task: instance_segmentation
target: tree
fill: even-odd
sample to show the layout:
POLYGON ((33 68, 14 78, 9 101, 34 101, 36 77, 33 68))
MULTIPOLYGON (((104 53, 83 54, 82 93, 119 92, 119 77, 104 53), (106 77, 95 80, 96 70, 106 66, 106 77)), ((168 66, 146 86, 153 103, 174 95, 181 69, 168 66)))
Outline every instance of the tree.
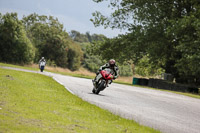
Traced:
POLYGON ((87 37, 89 42, 91 43, 92 42, 92 38, 89 32, 86 32, 86 37, 87 37))
POLYGON ((6 14, 2 16, 0 13, 0 61, 11 63, 21 63, 19 64, 29 63, 33 60, 34 54, 34 48, 31 43, 27 36, 22 23, 17 17, 17 13, 6 13, 6 14))
POLYGON ((102 41, 106 39, 107 37, 101 34, 92 34, 91 36, 89 32, 84 33, 86 34, 81 34, 80 32, 73 30, 71 31, 70 31, 69 35, 72 39, 73 40, 80 43, 86 43, 90 42, 91 43, 97 41, 102 41))
POLYGON ((79 69, 80 65, 81 56, 82 52, 78 50, 81 49, 70 45, 75 45, 70 39, 67 32, 63 29, 63 25, 58 21, 58 19, 51 16, 48 17, 44 15, 40 16, 36 14, 32 14, 28 16, 23 18, 23 21, 29 36, 35 47, 37 48, 35 62, 39 62, 37 61, 43 56, 48 60, 51 62, 55 62, 56 65, 62 67, 68 67, 73 70, 75 70, 79 69))
POLYGON ((69 33, 69 34, 72 39, 77 42, 83 43, 84 42, 89 42, 89 41, 86 35, 80 33, 80 32, 73 30, 69 33))
MULTIPOLYGON (((112 52, 111 46, 113 46, 118 58, 123 61, 129 60, 133 60, 135 64, 144 57, 148 57, 151 64, 157 67, 162 67, 166 73, 170 73, 174 75, 177 82, 183 83, 187 83, 196 84, 200 85, 199 72, 200 74, 199 63, 200 57, 199 53, 200 47, 199 33, 200 17, 200 2, 193 0, 151 0, 153 1, 145 0, 111 0, 109 6, 113 8, 113 12, 110 17, 107 17, 98 12, 93 13, 94 19, 91 19, 96 27, 97 26, 103 25, 106 27, 126 29, 130 30, 128 34, 119 36, 119 37, 112 39, 108 39, 105 43, 98 46, 101 51, 103 47, 107 47, 109 49, 104 50, 104 54, 108 55, 112 52)), ((98 3, 105 0, 92 0, 98 3)))
POLYGON ((82 56, 83 56, 83 53, 79 45, 75 43, 72 42, 70 46, 69 45, 68 53, 67 57, 68 55, 68 68, 69 68, 74 71, 74 70, 78 70, 76 69, 80 68, 82 56))

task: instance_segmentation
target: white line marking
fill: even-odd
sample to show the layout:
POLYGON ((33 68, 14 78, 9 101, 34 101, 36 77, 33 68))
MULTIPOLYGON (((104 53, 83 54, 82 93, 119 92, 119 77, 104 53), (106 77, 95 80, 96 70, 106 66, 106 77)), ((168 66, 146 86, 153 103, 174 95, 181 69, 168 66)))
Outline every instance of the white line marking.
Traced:
POLYGON ((64 86, 68 91, 74 95, 75 95, 75 93, 67 87, 57 79, 54 77, 52 78, 60 84, 64 86))

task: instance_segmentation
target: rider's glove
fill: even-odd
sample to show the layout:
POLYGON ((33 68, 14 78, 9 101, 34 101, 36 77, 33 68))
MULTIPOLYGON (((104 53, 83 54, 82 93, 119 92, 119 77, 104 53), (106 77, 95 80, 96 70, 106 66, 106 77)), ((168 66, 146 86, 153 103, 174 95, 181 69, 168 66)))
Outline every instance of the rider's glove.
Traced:
POLYGON ((115 75, 113 79, 116 79, 118 77, 116 76, 115 75))

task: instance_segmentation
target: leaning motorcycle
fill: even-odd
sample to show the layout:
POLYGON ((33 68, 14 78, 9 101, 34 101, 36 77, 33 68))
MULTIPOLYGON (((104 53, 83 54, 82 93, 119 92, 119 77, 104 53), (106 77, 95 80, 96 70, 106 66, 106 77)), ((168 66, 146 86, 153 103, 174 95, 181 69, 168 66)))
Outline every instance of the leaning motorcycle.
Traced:
POLYGON ((108 84, 112 82, 112 80, 114 77, 112 73, 111 74, 111 69, 107 69, 100 71, 100 73, 102 77, 101 77, 95 87, 95 84, 94 87, 92 91, 94 94, 99 94, 100 91, 103 91, 107 86, 108 88, 108 84))

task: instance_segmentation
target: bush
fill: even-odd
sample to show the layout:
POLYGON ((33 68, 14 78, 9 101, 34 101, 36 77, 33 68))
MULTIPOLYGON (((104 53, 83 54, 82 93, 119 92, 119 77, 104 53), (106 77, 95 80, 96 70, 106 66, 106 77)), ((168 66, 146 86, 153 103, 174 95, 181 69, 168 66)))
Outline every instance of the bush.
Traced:
POLYGON ((120 76, 133 76, 133 72, 130 64, 122 64, 124 65, 119 65, 120 76))
POLYGON ((85 58, 83 66, 89 70, 93 72, 97 72, 99 70, 100 66, 102 66, 104 64, 103 61, 100 60, 98 56, 90 56, 86 58, 85 58))
POLYGON ((57 66, 55 62, 56 61, 47 60, 47 65, 50 66, 56 67, 57 66))
POLYGON ((159 75, 165 71, 163 69, 153 65, 153 63, 152 65, 148 57, 145 56, 141 59, 140 60, 135 66, 135 70, 134 73, 145 77, 148 76, 155 76, 159 75))

